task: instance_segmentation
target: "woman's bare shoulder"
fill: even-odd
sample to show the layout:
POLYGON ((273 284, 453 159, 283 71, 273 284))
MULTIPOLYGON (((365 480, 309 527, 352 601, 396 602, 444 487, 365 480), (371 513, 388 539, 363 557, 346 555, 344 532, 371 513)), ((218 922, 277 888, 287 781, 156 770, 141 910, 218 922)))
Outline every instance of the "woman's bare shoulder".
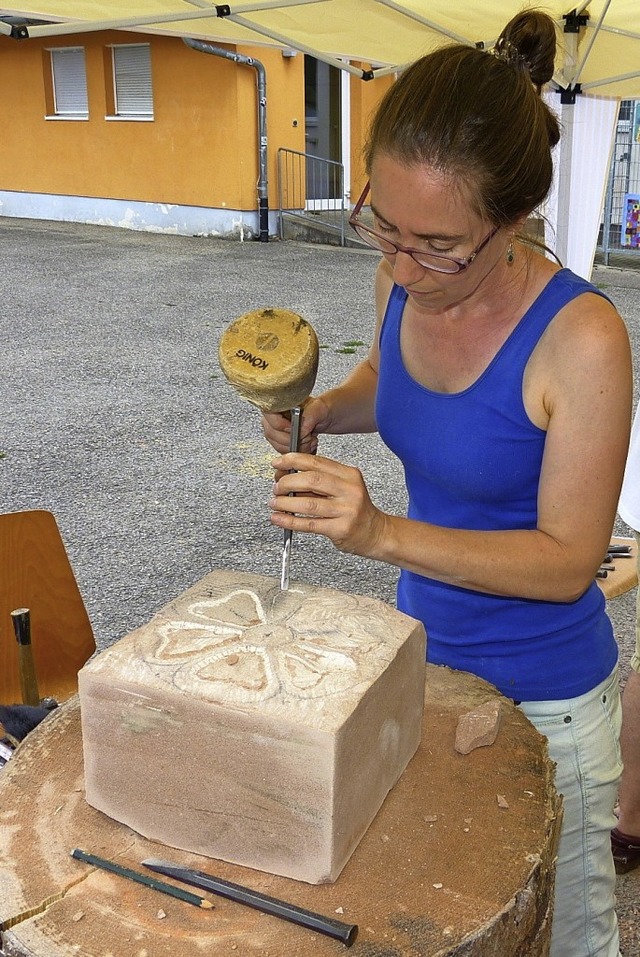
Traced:
POLYGON ((629 346, 629 339, 627 327, 616 307, 609 298, 602 294, 594 287, 586 287, 584 292, 569 302, 559 311, 550 331, 555 347, 572 345, 575 350, 595 350, 621 347, 626 350, 629 346))
POLYGON ((534 355, 531 368, 546 385, 545 393, 556 400, 559 396, 574 396, 578 404, 626 403, 632 387, 632 362, 630 340, 626 325, 613 303, 595 290, 588 289, 561 308, 545 332, 534 355))

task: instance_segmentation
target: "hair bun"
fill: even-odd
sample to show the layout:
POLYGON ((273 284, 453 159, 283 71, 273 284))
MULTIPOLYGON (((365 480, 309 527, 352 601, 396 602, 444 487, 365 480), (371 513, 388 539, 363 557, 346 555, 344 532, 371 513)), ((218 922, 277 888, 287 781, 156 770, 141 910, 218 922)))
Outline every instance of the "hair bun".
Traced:
POLYGON ((523 11, 512 18, 500 34, 494 49, 496 55, 517 69, 527 70, 533 84, 539 89, 553 78, 556 47, 556 30, 554 22, 550 16, 540 11, 523 11))

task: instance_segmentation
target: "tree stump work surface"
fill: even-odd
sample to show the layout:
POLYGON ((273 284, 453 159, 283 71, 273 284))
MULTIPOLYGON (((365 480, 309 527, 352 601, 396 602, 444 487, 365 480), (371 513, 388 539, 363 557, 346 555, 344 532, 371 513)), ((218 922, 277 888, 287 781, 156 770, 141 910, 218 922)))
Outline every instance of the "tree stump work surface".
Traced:
POLYGON ((311 885, 169 848, 146 839, 89 806, 85 800, 79 706, 77 696, 52 713, 23 743, 0 776, 0 930, 3 952, 9 957, 235 957, 333 957, 346 949, 341 942, 211 894, 214 910, 201 909, 71 858, 74 847, 143 872, 140 862, 147 857, 162 857, 360 927, 350 953, 358 957, 544 957, 548 954, 556 853, 561 811, 545 740, 511 702, 501 697, 502 717, 495 744, 461 755, 453 749, 459 716, 498 696, 495 688, 468 674, 428 665, 422 743, 338 879, 332 884, 311 885))

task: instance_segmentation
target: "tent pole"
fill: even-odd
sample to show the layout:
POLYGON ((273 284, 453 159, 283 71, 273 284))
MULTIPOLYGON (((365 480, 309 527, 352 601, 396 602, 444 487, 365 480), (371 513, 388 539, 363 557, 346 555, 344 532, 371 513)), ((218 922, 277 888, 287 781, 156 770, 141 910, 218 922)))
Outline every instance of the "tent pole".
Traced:
POLYGON ((568 262, 571 183, 571 160, 573 148, 573 140, 575 108, 574 104, 561 104, 560 113, 560 120, 563 132, 559 145, 558 170, 556 244, 556 253, 565 266, 568 262))
POLYGON ((574 85, 579 82, 582 71, 589 56, 594 43, 602 27, 603 23, 611 2, 611 0, 607 0, 601 12, 600 16, 587 45, 587 48, 575 70, 574 74, 571 80, 571 84, 574 85))

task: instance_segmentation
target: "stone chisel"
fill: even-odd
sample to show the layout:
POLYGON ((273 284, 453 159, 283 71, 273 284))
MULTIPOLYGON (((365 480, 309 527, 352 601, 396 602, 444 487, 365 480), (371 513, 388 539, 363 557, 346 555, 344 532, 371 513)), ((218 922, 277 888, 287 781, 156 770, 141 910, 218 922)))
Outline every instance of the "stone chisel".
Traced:
MULTIPOLYGON (((280 586, 283 591, 289 589, 289 576, 292 538, 293 532, 289 529, 284 529, 284 539, 281 574, 281 581, 280 586)), ((298 452, 300 437, 300 428, 302 411, 299 406, 291 410, 291 428, 289 452, 298 452)))
POLYGON ((358 925, 350 924, 312 912, 234 883, 217 878, 200 871, 182 867, 157 859, 146 859, 140 863, 153 871, 226 898, 326 935, 338 940, 349 947, 354 943, 358 932, 358 925))

